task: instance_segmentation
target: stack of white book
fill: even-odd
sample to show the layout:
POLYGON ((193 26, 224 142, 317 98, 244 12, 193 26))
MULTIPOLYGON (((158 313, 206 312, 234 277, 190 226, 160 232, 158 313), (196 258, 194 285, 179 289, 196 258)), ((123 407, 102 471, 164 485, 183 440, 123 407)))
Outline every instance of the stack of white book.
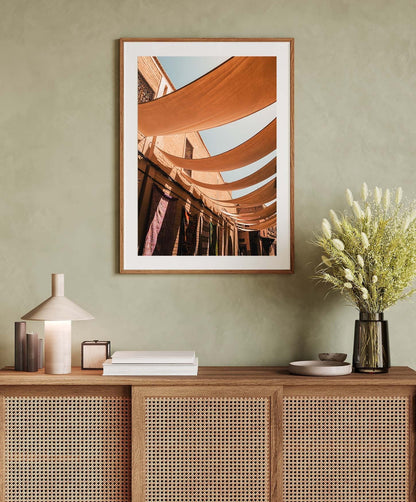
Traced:
POLYGON ((189 375, 193 376, 198 374, 198 359, 193 351, 117 351, 112 355, 112 359, 107 359, 103 364, 103 375, 161 376, 178 375, 189 375))

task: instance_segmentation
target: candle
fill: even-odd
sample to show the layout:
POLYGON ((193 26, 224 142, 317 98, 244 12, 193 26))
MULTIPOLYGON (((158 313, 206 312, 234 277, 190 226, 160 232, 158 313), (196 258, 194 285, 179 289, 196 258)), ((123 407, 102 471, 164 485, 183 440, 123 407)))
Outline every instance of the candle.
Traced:
POLYGON ((26 371, 27 356, 26 355, 26 322, 15 322, 15 371, 26 371))

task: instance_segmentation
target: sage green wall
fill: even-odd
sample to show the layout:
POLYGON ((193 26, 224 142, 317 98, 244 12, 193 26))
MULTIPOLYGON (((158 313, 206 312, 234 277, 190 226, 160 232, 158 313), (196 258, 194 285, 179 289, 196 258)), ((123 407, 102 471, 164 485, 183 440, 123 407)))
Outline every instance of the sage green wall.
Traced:
MULTIPOLYGON (((337 296, 325 296, 326 291, 309 280, 320 254, 308 243, 329 208, 343 208, 345 187, 357 191, 364 179, 370 185, 403 186, 408 196, 416 197, 416 29, 416 3, 412 0, 261 0, 169 0, 0 0, 0 279, 0 365, 13 363, 13 322, 49 295, 50 272, 65 272, 67 296, 95 315, 95 321, 73 323, 73 363, 79 363, 79 343, 86 339, 111 339, 114 349, 196 349, 202 365, 241 365, 284 364, 294 359, 315 357, 319 351, 351 351, 355 312, 337 296), (118 38, 123 37, 295 37, 295 230, 296 262, 294 275, 118 275, 118 38)), ((407 302, 388 311, 393 364, 416 365, 415 305, 407 302)), ((42 330, 41 323, 31 323, 30 328, 42 330)))

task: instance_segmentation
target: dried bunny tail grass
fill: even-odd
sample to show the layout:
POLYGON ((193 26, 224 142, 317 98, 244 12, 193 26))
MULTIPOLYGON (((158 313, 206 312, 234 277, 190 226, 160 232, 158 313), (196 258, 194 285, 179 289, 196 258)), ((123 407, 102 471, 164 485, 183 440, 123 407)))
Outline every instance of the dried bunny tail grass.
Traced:
POLYGON ((402 201, 403 193, 402 187, 398 187, 396 191, 395 201, 396 205, 400 205, 401 201, 402 201))
POLYGON ((374 192, 374 201, 376 206, 379 206, 381 202, 382 196, 382 191, 379 187, 375 187, 374 192))
POLYGON ((346 194, 347 203, 349 207, 346 213, 336 213, 332 208, 329 212, 329 219, 323 220, 320 234, 316 235, 313 242, 323 250, 322 261, 317 270, 315 278, 329 285, 331 290, 341 292, 351 304, 355 305, 358 309, 373 313, 382 312, 400 300, 410 297, 416 291, 409 288, 416 275, 416 201, 408 203, 403 199, 403 191, 400 187, 395 190, 394 204, 391 203, 391 192, 388 188, 384 191, 377 187, 370 193, 368 187, 363 185, 361 189, 361 197, 365 203, 364 211, 353 197, 351 190, 347 189, 346 194))
POLYGON ((353 195, 350 189, 346 189, 346 194, 345 192, 347 203, 350 207, 353 205, 354 200, 353 195))
POLYGON ((331 227, 331 226, 329 222, 325 217, 322 221, 322 225, 321 226, 323 235, 328 239, 331 239, 332 234, 331 227))
POLYGON ((368 187, 366 183, 367 182, 363 182, 361 189, 361 197, 364 202, 367 201, 368 196, 369 194, 368 187))
POLYGON ((335 211, 331 209, 329 212, 331 222, 334 228, 337 232, 342 232, 342 228, 341 223, 335 211))

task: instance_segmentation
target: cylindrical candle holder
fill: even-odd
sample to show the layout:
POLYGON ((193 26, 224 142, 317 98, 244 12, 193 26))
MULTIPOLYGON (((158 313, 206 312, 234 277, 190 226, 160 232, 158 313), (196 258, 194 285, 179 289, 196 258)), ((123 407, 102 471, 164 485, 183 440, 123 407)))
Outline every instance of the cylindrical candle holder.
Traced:
POLYGON ((44 339, 38 339, 38 369, 40 369, 44 368, 44 339))
POLYGON ((38 371, 38 359, 39 355, 38 342, 38 334, 34 333, 26 333, 27 347, 27 372, 34 372, 38 371))
POLYGON ((26 322, 23 321, 19 322, 15 322, 15 371, 26 371, 27 358, 26 353, 26 322))

